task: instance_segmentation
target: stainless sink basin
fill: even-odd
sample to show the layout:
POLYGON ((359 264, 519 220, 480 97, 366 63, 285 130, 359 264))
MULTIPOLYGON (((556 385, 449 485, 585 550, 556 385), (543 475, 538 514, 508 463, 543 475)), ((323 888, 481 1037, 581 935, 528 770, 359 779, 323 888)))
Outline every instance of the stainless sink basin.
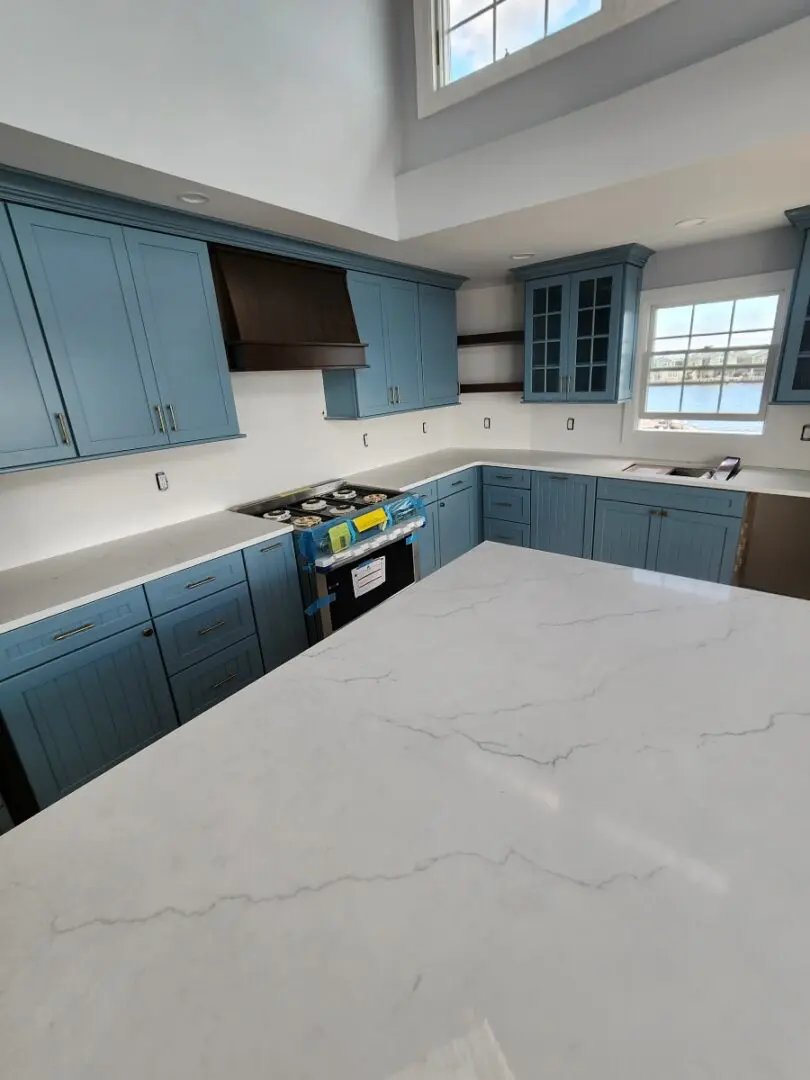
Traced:
POLYGON ((715 470, 709 466, 700 466, 678 465, 647 463, 634 463, 626 467, 623 471, 634 473, 638 475, 661 476, 668 476, 701 479, 712 479, 715 470))

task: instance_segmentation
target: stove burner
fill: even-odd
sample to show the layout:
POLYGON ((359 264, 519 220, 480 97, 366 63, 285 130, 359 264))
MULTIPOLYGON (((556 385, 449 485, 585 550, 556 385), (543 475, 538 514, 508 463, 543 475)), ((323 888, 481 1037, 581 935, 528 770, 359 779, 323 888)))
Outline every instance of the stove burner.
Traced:
POLYGON ((328 509, 327 513, 333 517, 339 517, 347 515, 356 509, 356 507, 348 503, 344 504, 338 503, 328 509))
POLYGON ((305 501, 300 504, 301 508, 306 511, 321 511, 326 509, 326 502, 322 499, 313 499, 311 500, 305 501))
POLYGON ((355 499, 357 496, 357 492, 352 489, 341 489, 333 493, 333 497, 342 501, 349 501, 355 499))
POLYGON ((280 522, 286 522, 290 520, 291 514, 289 510, 284 509, 280 509, 265 513, 262 515, 264 519, 272 520, 280 522))
POLYGON ((312 528, 322 523, 323 518, 313 514, 292 517, 292 524, 297 528, 312 528))
POLYGON ((381 493, 371 493, 362 497, 362 502, 369 504, 374 504, 386 501, 389 497, 388 495, 381 493))

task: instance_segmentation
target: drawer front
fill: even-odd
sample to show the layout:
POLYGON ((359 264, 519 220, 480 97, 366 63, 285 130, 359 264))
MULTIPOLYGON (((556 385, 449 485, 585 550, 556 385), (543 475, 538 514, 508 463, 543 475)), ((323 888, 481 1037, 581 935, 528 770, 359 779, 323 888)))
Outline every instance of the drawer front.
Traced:
POLYGON ((155 619, 155 625, 167 672, 171 676, 228 646, 256 632, 254 617, 247 583, 241 583, 213 596, 203 599, 155 619))
POLYGON ((699 487, 681 487, 669 484, 599 478, 597 492, 597 498, 658 507, 718 514, 739 517, 743 514, 747 496, 745 492, 716 490, 699 487))
POLYGON ((147 583, 144 588, 151 612, 155 616, 171 611, 232 586, 245 579, 244 563, 241 552, 237 551, 147 583))
POLYGON ((437 481, 431 481, 409 489, 410 493, 418 496, 428 505, 437 501, 438 495, 437 481))
POLYGON ((509 521, 504 521, 484 517, 484 539, 488 541, 509 544, 528 548, 530 544, 530 526, 509 521))
POLYGON ((150 618, 143 589, 139 586, 8 632, 0 636, 0 680, 23 672, 146 621, 150 618))
POLYGON ((530 524, 530 490, 518 490, 501 487, 493 487, 485 485, 483 491, 483 511, 485 519, 499 519, 524 524, 530 524))
POLYGON ((233 694, 263 675, 261 652, 255 635, 224 649, 171 678, 170 682, 180 722, 185 723, 233 694))
POLYGON ((503 486, 512 488, 529 489, 531 485, 531 478, 532 474, 530 470, 513 469, 490 466, 484 466, 483 471, 483 479, 485 485, 503 486))
POLYGON ((472 468, 442 478, 437 481, 437 486, 438 498, 444 498, 450 495, 463 490, 468 489, 474 485, 476 480, 476 469, 472 468))

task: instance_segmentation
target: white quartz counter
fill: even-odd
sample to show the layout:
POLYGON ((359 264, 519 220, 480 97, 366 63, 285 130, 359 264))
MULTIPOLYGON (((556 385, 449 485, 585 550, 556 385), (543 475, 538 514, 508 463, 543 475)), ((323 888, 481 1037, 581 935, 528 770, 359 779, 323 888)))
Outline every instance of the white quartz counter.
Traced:
POLYGON ((660 477, 625 472, 626 467, 640 459, 570 454, 525 450, 461 448, 440 451, 359 473, 348 478, 357 483, 405 489, 471 466, 488 465, 627 479, 633 481, 728 489, 756 493, 810 497, 810 471, 743 467, 738 475, 730 481, 720 484, 714 481, 679 477, 660 477))
POLYGON ((165 575, 231 552, 291 530, 288 526, 229 511, 223 511, 0 572, 0 633, 165 575))
POLYGON ((394 1080, 764 1080, 804 1080, 810 1055, 810 938, 808 934, 810 773, 810 604, 798 601, 486 543, 0 839, 0 1075, 15 1080, 394 1080))

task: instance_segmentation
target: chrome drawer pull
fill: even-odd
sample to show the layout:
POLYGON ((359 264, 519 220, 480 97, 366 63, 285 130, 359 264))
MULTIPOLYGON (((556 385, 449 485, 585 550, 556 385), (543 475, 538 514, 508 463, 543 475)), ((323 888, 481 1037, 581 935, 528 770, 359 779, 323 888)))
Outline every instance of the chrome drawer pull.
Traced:
POLYGON ((67 426, 65 415, 61 412, 56 414, 56 418, 60 429, 60 433, 63 444, 70 445, 71 441, 69 432, 67 426))
POLYGON ((499 507, 510 508, 512 504, 508 502, 494 502, 493 505, 499 507))
POLYGON ((194 589, 203 585, 211 582, 217 579, 214 574, 207 577, 198 581, 186 584, 185 589, 194 589))
POLYGON ((462 486, 465 482, 466 481, 460 480, 455 482, 450 486, 455 487, 462 486))
POLYGON ((166 430, 164 417, 162 409, 160 405, 155 405, 154 409, 158 422, 159 426, 159 430, 161 434, 165 434, 166 430))
POLYGON ((225 619, 220 619, 209 626, 198 630, 197 632, 199 636, 203 636, 225 625, 227 620, 225 619))
POLYGON ((61 641, 82 633, 89 631, 95 627, 95 623, 87 623, 77 628, 54 635, 53 640, 56 641, 61 641))
POLYGON ((230 682, 238 677, 238 673, 236 672, 230 674, 224 679, 212 685, 209 689, 213 691, 218 689, 230 682))
POLYGON ((281 547, 283 545, 279 542, 260 549, 260 553, 263 554, 281 547))
POLYGON ((511 480, 513 475, 509 474, 505 475, 503 474, 496 474, 496 479, 503 480, 511 480))
POLYGON ((165 407, 169 418, 172 431, 177 432, 178 428, 176 417, 173 405, 171 403, 167 403, 165 407))

